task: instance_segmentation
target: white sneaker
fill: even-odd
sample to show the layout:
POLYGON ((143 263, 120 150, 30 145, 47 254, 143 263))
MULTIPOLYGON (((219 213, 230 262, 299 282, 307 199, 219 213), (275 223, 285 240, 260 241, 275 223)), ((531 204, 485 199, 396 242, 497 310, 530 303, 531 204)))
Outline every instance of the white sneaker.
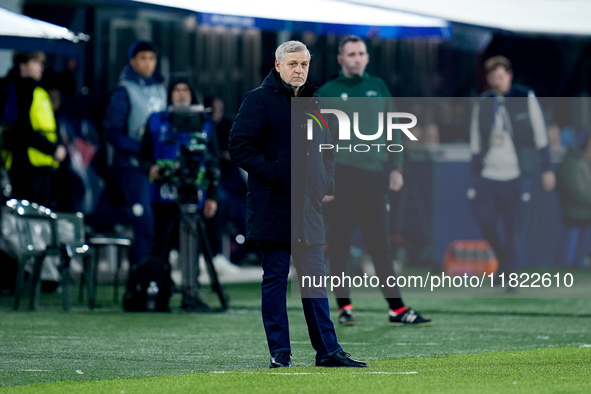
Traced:
POLYGON ((240 273, 241 269, 240 267, 230 262, 228 258, 222 254, 217 254, 212 260, 216 270, 220 275, 231 274, 235 274, 240 273))
POLYGON ((172 269, 174 269, 178 268, 179 264, 179 254, 178 250, 174 249, 171 249, 169 253, 169 259, 168 259, 172 269))

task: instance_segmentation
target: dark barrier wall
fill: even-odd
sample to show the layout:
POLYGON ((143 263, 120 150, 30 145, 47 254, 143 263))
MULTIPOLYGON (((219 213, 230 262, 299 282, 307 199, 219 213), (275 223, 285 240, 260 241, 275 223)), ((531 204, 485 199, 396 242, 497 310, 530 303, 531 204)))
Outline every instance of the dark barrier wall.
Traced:
MULTIPOLYGON (((409 265, 441 266, 446 248, 451 241, 463 239, 481 239, 482 235, 473 217, 467 197, 467 191, 471 186, 470 163, 471 155, 467 144, 443 144, 427 149, 417 149, 409 150, 405 167, 405 185, 401 192, 393 200, 392 219, 393 229, 402 245, 409 249, 409 265)), ((525 229, 526 235, 523 247, 524 266, 538 266, 561 265, 573 262, 569 261, 569 248, 577 234, 562 221, 560 200, 556 191, 543 192, 539 175, 534 175, 531 198, 526 216, 525 229)))

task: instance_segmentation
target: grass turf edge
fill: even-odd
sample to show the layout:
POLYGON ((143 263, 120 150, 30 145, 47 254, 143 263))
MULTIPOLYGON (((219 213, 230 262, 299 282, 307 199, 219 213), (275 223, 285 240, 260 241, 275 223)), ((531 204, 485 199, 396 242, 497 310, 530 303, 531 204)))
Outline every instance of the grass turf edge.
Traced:
POLYGON ((568 347, 455 355, 390 359, 369 362, 370 368, 364 369, 301 367, 278 369, 260 369, 174 375, 119 380, 115 379, 97 381, 42 383, 23 386, 0 388, 0 393, 126 393, 255 392, 358 392, 365 389, 374 392, 429 392, 433 393, 462 392, 496 393, 501 392, 529 393, 534 392, 591 392, 591 347, 568 347))

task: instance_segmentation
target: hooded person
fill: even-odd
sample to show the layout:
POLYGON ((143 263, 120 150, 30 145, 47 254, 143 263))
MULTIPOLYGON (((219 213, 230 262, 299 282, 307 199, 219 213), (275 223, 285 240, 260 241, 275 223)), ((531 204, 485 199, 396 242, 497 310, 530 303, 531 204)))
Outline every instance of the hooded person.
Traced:
MULTIPOLYGON (((171 80, 168 90, 168 110, 153 113, 148 120, 143 138, 139 155, 143 169, 150 179, 150 195, 156 235, 152 255, 167 261, 170 251, 178 242, 179 221, 180 217, 179 204, 194 204, 206 220, 213 218, 217 210, 217 190, 219 175, 217 156, 217 143, 211 117, 198 106, 197 96, 188 79, 180 77, 171 80), (192 147, 203 143, 207 148, 204 154, 194 156, 187 153, 186 147, 192 147), (198 181, 198 173, 203 166, 205 170, 203 181, 198 181), (180 170, 175 170, 175 164, 182 164, 180 170), (199 138, 196 133, 201 133, 199 138)), ((198 284, 184 282, 182 308, 191 311, 207 311, 209 307, 198 294, 198 284)))

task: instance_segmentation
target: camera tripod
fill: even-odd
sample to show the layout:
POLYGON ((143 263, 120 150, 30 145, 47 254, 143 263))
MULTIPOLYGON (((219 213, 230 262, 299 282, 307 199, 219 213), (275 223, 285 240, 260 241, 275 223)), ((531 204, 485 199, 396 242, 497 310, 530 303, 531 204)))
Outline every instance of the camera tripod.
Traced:
POLYGON ((207 239, 203 219, 195 204, 188 203, 179 203, 180 214, 179 227, 179 262, 182 274, 182 283, 183 305, 189 305, 198 298, 199 286, 197 275, 199 260, 199 246, 203 255, 211 282, 212 290, 216 292, 218 296, 223 310, 228 309, 228 297, 219 281, 217 273, 213 264, 211 247, 207 239))

